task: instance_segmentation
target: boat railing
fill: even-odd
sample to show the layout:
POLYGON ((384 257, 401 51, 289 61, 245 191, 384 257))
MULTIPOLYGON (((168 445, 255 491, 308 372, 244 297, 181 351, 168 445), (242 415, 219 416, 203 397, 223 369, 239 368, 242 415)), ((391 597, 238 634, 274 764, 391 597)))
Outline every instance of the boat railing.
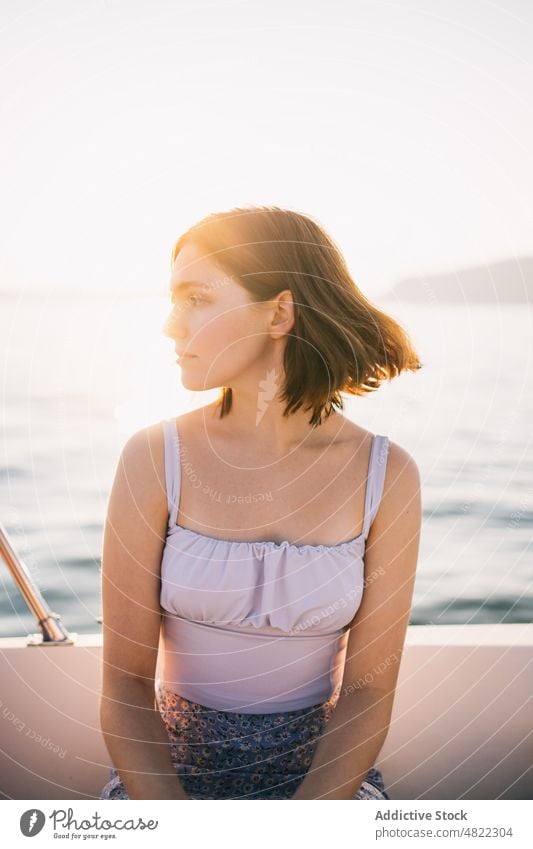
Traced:
POLYGON ((70 632, 61 622, 61 615, 52 611, 38 589, 26 565, 17 553, 4 526, 0 523, 0 554, 10 571, 17 586, 36 622, 41 631, 28 635, 27 646, 44 646, 73 645, 78 637, 78 633, 70 632))

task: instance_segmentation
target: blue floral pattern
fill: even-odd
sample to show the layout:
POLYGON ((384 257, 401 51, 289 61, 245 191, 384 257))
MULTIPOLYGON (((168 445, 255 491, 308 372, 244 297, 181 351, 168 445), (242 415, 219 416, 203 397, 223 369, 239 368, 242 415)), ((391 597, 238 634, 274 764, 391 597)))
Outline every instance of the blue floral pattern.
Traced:
MULTIPOLYGON (((219 711, 185 699, 157 682, 156 693, 157 701, 169 738, 172 762, 187 794, 192 799, 290 799, 309 770, 317 743, 336 705, 333 698, 321 704, 288 712, 255 714, 219 711)), ((371 767, 353 799, 389 799, 380 770, 371 767)), ((101 792, 100 799, 129 799, 117 769, 112 766, 109 780, 101 792)))

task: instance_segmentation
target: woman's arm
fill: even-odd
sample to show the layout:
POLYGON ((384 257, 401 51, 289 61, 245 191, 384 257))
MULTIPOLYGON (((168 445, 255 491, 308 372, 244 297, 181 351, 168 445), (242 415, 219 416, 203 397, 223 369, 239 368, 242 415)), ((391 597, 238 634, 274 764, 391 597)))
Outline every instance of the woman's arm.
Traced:
POLYGON ((391 442, 381 503, 369 533, 365 555, 365 583, 362 603, 351 624, 342 685, 337 703, 323 734, 318 741, 310 768, 292 799, 353 799, 367 772, 374 765, 388 733, 399 669, 412 602, 421 527, 421 491, 418 467, 412 457, 401 447, 391 442))
POLYGON ((130 799, 189 799, 171 762, 168 736, 158 709, 154 704, 154 693, 152 688, 133 678, 125 677, 108 686, 102 697, 100 716, 105 742, 113 762, 119 773, 130 799))
POLYGON ((128 440, 120 456, 108 505, 104 534, 102 560, 103 632, 103 671, 100 717, 105 743, 130 799, 188 799, 171 761, 169 738, 155 700, 155 675, 161 622, 160 591, 160 569, 168 518, 164 470, 164 448, 162 428, 158 425, 138 432, 128 440))

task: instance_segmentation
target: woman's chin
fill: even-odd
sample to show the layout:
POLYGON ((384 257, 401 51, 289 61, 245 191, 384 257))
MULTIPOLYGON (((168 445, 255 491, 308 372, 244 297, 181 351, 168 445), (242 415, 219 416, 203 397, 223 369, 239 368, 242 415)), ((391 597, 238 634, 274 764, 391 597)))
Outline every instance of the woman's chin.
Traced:
POLYGON ((181 379, 181 383, 184 388, 193 391, 200 391, 205 388, 200 381, 182 374, 181 379))
POLYGON ((203 378, 195 377, 194 375, 188 374, 183 370, 181 376, 181 384, 185 389, 193 391, 205 391, 216 388, 219 384, 212 384, 208 381, 206 382, 203 378))

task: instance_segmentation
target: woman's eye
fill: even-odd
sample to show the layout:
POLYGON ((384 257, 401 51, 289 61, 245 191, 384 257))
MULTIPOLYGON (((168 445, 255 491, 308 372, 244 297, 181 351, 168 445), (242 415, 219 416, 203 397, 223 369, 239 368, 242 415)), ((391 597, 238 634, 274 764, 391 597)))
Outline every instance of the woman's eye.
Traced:
MULTIPOLYGON (((190 303, 195 305, 199 302, 202 302, 204 299, 197 295, 191 293, 186 300, 186 303, 190 303)), ((176 296, 172 294, 171 299, 171 303, 176 304, 178 300, 176 296)))

